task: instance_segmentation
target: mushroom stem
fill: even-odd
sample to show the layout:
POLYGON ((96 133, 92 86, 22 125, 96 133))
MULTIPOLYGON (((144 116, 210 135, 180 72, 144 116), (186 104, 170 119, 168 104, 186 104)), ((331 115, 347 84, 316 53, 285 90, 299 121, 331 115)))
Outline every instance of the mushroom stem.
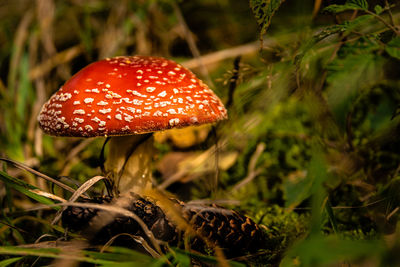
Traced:
POLYGON ((152 158, 154 153, 153 138, 153 134, 140 134, 142 135, 120 136, 112 137, 109 143, 109 150, 105 165, 106 176, 110 178, 114 184, 113 190, 117 195, 132 192, 139 194, 152 186, 152 158))

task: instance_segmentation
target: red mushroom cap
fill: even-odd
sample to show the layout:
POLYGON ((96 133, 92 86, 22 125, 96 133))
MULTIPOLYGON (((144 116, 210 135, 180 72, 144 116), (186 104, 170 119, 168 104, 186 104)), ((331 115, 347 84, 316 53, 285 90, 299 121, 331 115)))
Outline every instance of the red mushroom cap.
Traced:
POLYGON ((44 104, 38 118, 40 127, 48 134, 60 136, 105 136, 137 134, 161 130, 215 122, 227 118, 227 112, 219 98, 200 80, 189 70, 174 62, 163 58, 139 56, 123 57, 108 58, 91 64, 81 70, 70 79, 44 104))

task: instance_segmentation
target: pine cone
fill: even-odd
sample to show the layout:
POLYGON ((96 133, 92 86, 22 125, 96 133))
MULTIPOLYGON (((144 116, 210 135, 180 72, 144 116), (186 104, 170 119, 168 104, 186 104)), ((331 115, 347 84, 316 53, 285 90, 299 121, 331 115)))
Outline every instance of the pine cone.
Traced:
MULTIPOLYGON (((254 252, 258 250, 264 246, 265 236, 257 224, 252 221, 249 217, 242 215, 235 211, 222 208, 215 205, 211 206, 195 205, 185 204, 181 202, 174 200, 181 208, 184 217, 197 235, 192 237, 190 244, 191 248, 200 252, 204 252, 215 246, 222 248, 226 257, 239 256, 254 252)), ((73 231, 79 231, 93 243, 99 244, 103 244, 116 235, 122 233, 126 233, 147 238, 138 223, 132 218, 125 216, 117 216, 94 232, 93 229, 93 218, 99 214, 96 218, 100 217, 99 211, 95 209, 79 207, 68 207, 63 213, 62 220, 63 226, 73 231)), ((127 209, 137 215, 147 226, 152 232, 155 238, 167 242, 172 246, 183 247, 183 239, 184 233, 180 230, 168 219, 163 210, 152 202, 143 198, 131 199, 127 209)), ((93 203, 102 203, 107 204, 111 202, 111 198, 97 198, 89 201, 93 203)), ((127 239, 122 238, 118 240, 118 245, 127 245, 127 239)))

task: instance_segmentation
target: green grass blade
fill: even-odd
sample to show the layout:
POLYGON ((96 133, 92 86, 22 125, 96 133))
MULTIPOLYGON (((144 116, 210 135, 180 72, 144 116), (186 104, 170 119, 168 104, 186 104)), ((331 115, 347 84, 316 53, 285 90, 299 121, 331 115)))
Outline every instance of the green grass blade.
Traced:
MULTIPOLYGON (((2 171, 0 171, 0 179, 10 187, 35 200, 43 204, 50 205, 54 205, 55 203, 49 199, 35 193, 31 190, 39 189, 19 179, 10 176, 6 173, 2 171)), ((57 210, 60 208, 58 207, 51 207, 57 210)))
POLYGON ((98 264, 111 264, 112 262, 106 260, 94 258, 86 256, 81 256, 83 252, 80 252, 75 255, 70 253, 64 255, 62 249, 52 248, 39 248, 41 249, 33 248, 26 248, 10 246, 5 246, 0 248, 0 254, 5 255, 15 255, 32 256, 49 258, 60 259, 65 259, 91 263, 98 264))
POLYGON ((5 267, 10 265, 18 261, 24 257, 14 257, 16 258, 5 259, 7 260, 0 261, 0 267, 5 267))

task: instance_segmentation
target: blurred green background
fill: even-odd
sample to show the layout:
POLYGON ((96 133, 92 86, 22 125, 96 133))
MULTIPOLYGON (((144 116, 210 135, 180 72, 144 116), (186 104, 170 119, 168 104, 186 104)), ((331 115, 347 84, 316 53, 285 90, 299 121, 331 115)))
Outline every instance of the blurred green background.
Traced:
MULTIPOLYGON (((138 1, 74 0, 0 0, 0 156, 20 162, 76 188, 86 180, 101 173, 99 160, 103 139, 58 138, 44 135, 38 127, 36 118, 44 102, 72 75, 91 62, 107 57, 136 54, 161 56, 175 60, 190 69, 210 86, 228 107, 229 119, 214 127, 208 126, 177 131, 167 131, 156 136, 157 153, 154 162, 154 174, 159 185, 182 200, 203 203, 214 202, 243 212, 262 225, 269 239, 257 260, 240 259, 243 263, 264 266, 393 266, 400 265, 399 251, 400 159, 400 9, 398 1, 332 0, 197 0, 185 1, 163 0, 138 1)), ((33 243, 45 235, 49 241, 63 236, 63 227, 49 225, 55 213, 50 210, 31 211, 38 203, 46 204, 42 194, 33 199, 25 189, 30 185, 68 200, 70 194, 26 170, 2 163, 0 190, 1 219, 0 224, 0 253, 4 255, 32 255, 23 257, 3 256, 3 262, 29 264, 38 256, 63 258, 60 251, 44 256, 35 249, 19 251, 17 245, 33 243)), ((188 252, 176 251, 173 263, 187 266, 188 252)), ((89 192, 92 196, 104 193, 104 185, 98 184, 89 192)), ((101 255, 90 253, 88 262, 101 255)), ((116 256, 112 263, 120 262, 116 256)))

